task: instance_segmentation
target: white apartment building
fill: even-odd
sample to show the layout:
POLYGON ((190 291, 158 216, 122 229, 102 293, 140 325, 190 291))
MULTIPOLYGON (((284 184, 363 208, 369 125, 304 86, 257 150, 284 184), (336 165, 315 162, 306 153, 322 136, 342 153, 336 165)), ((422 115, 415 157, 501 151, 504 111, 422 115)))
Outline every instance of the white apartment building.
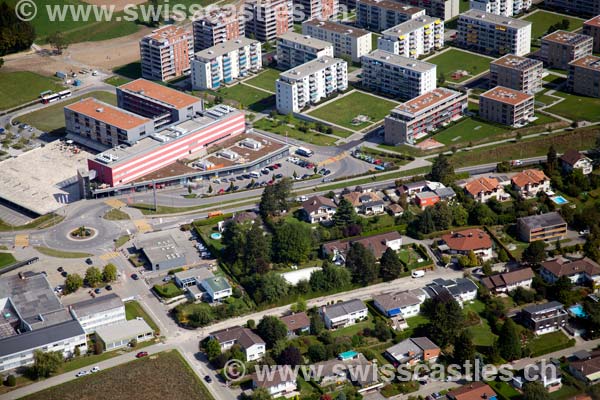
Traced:
POLYGON ((244 3, 245 33, 248 36, 253 35, 255 39, 261 42, 271 41, 293 28, 293 5, 292 0, 248 0, 244 3))
POLYGON ((447 21, 459 15, 460 11, 460 0, 407 0, 402 2, 403 3, 418 7, 424 8, 427 15, 433 17, 440 18, 445 21, 447 21))
POLYGON ((425 16, 425 9, 404 4, 391 0, 356 0, 356 11, 357 15, 356 22, 357 26, 379 32, 393 27, 408 20, 420 17, 425 16))
POLYGON ((173 79, 182 76, 190 71, 190 62, 193 56, 193 36, 191 32, 180 27, 169 25, 156 30, 144 37, 140 41, 140 49, 142 77, 146 79, 163 81, 173 79))
POLYGON ((120 297, 115 294, 106 295, 74 304, 70 307, 71 314, 77 319, 85 331, 88 335, 95 332, 97 328, 107 326, 126 321, 125 307, 120 297))
POLYGON ((193 21, 194 51, 197 52, 227 41, 236 39, 245 35, 245 23, 243 18, 243 14, 232 7, 215 10, 193 21))
POLYGON ((366 30, 330 21, 325 21, 314 19, 306 21, 302 24, 302 34, 310 36, 314 38, 326 41, 332 44, 335 57, 341 57, 350 58, 352 62, 360 62, 361 57, 372 51, 372 45, 371 32, 366 30))
POLYGON ((192 62, 192 85, 194 90, 215 89, 224 84, 232 83, 236 79, 246 76, 250 72, 256 72, 262 68, 261 43, 256 40, 240 37, 240 38, 220 44, 196 53, 194 60, 192 62))
POLYGON ((277 67, 282 70, 287 70, 303 64, 312 60, 325 56, 333 57, 333 45, 326 41, 313 38, 307 35, 303 35, 290 31, 277 38, 277 67))
POLYGON ((528 21, 506 17, 478 10, 471 9, 460 15, 458 21, 458 31, 455 43, 459 46, 479 53, 499 55, 512 54, 523 56, 530 52, 532 23, 528 21))
POLYGON ((443 48, 444 44, 444 22, 437 18, 427 16, 423 16, 402 23, 392 28, 386 30, 382 32, 382 36, 378 38, 378 49, 384 50, 404 57, 417 58, 422 55, 427 54, 435 50, 443 48))
POLYGON ((295 17, 304 21, 312 19, 328 20, 337 16, 339 12, 339 0, 293 0, 295 17))
POLYGON ((436 88, 437 70, 437 66, 427 62, 413 59, 388 52, 378 49, 367 55, 362 58, 362 85, 369 90, 375 91, 387 94, 407 100, 411 99, 433 90, 436 88))
POLYGON ((316 103, 329 96, 336 91, 343 91, 348 88, 347 69, 347 64, 344 60, 325 56, 309 62, 287 71, 280 74, 280 78, 276 82, 276 103, 278 112, 285 114, 298 112, 308 105, 316 103))
POLYGON ((532 0, 470 0, 470 8, 473 9, 502 16, 511 17, 511 16, 520 14, 528 10, 532 4, 532 0))

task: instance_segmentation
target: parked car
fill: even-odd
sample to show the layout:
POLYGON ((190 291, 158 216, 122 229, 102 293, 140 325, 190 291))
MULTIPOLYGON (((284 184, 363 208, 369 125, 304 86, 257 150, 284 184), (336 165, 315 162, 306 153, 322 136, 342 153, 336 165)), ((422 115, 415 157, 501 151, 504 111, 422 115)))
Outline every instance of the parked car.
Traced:
POLYGON ((211 383, 212 382, 212 378, 208 375, 205 375, 204 379, 207 383, 211 383))
POLYGON ((57 270, 59 272, 63 272, 64 271, 63 267, 58 267, 57 270))
POLYGON ((91 373, 95 373, 100 371, 100 368, 98 366, 94 366, 90 371, 91 373))
POLYGON ((414 278, 420 278, 424 276, 425 274, 426 273, 422 270, 413 270, 411 273, 411 277, 414 278))
POLYGON ((141 351, 136 354, 136 358, 140 358, 148 356, 148 353, 145 351, 141 351))
POLYGON ((67 271, 62 271, 61 274, 61 276, 66 278, 68 275, 67 271))
POLYGON ((75 375, 77 378, 82 377, 87 375, 90 373, 87 371, 80 371, 75 375))
POLYGON ((131 275, 131 278, 134 280, 138 280, 139 278, 139 276, 138 275, 134 273, 134 274, 131 275))
POLYGON ((108 291, 111 291, 112 290, 112 286, 110 285, 108 285, 104 288, 108 291))
POLYGON ((88 258, 85 260, 86 264, 91 265, 93 264, 93 260, 90 258, 88 258))
POLYGON ((101 289, 100 288, 96 288, 94 291, 95 294, 99 294, 101 293, 101 289))

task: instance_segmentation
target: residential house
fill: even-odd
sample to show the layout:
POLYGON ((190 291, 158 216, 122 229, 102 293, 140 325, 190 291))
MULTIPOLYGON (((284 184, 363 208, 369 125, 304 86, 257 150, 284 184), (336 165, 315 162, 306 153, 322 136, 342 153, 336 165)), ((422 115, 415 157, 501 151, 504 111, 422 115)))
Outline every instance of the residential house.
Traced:
POLYGON ((580 170, 584 175, 588 175, 592 172, 593 168, 592 160, 583 154, 578 151, 573 149, 568 149, 560 158, 561 164, 564 171, 569 172, 576 170, 580 170))
POLYGON ((322 252, 325 257, 331 256, 333 261, 338 262, 345 263, 345 256, 352 243, 359 243, 369 250, 371 250, 376 259, 380 259, 384 252, 389 248, 393 250, 398 251, 402 245, 402 237, 397 231, 393 231, 387 233, 347 240, 339 240, 326 243, 322 245, 322 252))
POLYGON ((205 290, 210 302, 218 302, 232 295, 232 288, 227 279, 221 276, 215 276, 204 279, 200 282, 200 286, 205 290))
POLYGON ((403 365, 413 365, 419 362, 435 362, 438 358, 441 352, 440 348, 427 337, 416 337, 407 339, 397 344, 386 349, 384 354, 391 362, 403 365))
POLYGON ((216 340, 220 344, 222 352, 223 351, 227 350, 236 344, 239 345, 244 352, 246 359, 245 361, 252 361, 260 359, 265 355, 266 349, 266 345, 264 341, 250 329, 239 326, 232 327, 210 333, 210 337, 216 340))
POLYGON ((365 304, 360 299, 355 299, 328 306, 323 306, 320 311, 325 323, 325 326, 329 329, 341 328, 352 325, 361 320, 367 318, 368 314, 368 310, 365 304))
POLYGON ((556 301, 552 301, 547 303, 533 305, 523 308, 520 314, 521 320, 524 325, 538 335, 553 332, 558 330, 566 324, 568 316, 563 304, 556 301))
POLYGON ((600 351, 596 350, 570 363, 569 370, 575 377, 587 384, 592 385, 600 382, 600 351))
POLYGON ((477 228, 472 228, 456 232, 452 232, 442 235, 441 240, 442 244, 437 248, 443 253, 447 253, 453 255, 469 255, 471 251, 483 261, 490 260, 493 256, 491 237, 484 230, 477 228))
POLYGON ((288 330, 288 336, 292 336, 301 334, 306 333, 310 331, 310 320, 305 312, 299 312, 280 317, 280 319, 286 326, 288 330))
POLYGON ((480 381, 476 381, 467 384, 459 388, 451 390, 447 394, 447 398, 450 400, 497 400, 497 395, 491 387, 485 383, 480 381))
POLYGON ((426 208, 434 205, 440 201, 440 197, 435 192, 429 191, 423 191, 425 192, 415 193, 415 202, 417 206, 424 210, 426 208))
POLYGON ((420 311, 420 306, 424 301, 426 296, 422 290, 418 289, 417 290, 386 293, 374 296, 373 297, 374 306, 382 313, 388 317, 393 317, 400 316, 404 318, 408 318, 417 315, 420 311))
POLYGON ((381 198, 375 193, 370 191, 355 191, 342 195, 342 197, 351 203, 354 207, 357 213, 368 215, 379 214, 384 213, 385 204, 381 198))
POLYGON ((297 386, 295 376, 290 366, 284 365, 278 367, 270 373, 254 374, 252 376, 253 389, 262 388, 266 389, 273 398, 283 397, 297 391, 297 386))
POLYGON ((302 210, 305 218, 309 223, 326 222, 331 220, 337 209, 337 206, 332 199, 322 196, 313 196, 302 203, 302 210))
POLYGON ((400 194, 405 194, 409 197, 411 197, 418 193, 428 190, 428 181, 419 181, 417 182, 410 182, 402 184, 398 190, 400 194))
POLYGON ((500 273, 485 277, 481 280, 482 284, 489 290, 494 293, 505 293, 510 292, 520 287, 530 289, 534 275, 533 270, 528 267, 508 272, 500 273))
POLYGON ((527 169, 513 176, 511 180, 513 188, 524 198, 529 198, 537 196, 538 193, 542 192, 546 192, 550 190, 550 178, 547 177, 543 171, 536 169, 527 169))
POLYGON ((465 186, 465 191, 478 202, 484 203, 493 198, 499 201, 507 199, 508 197, 503 188, 497 179, 492 177, 481 177, 469 181, 465 186))
POLYGON ((340 385, 346 383, 348 380, 348 362, 340 362, 340 360, 336 358, 320 362, 314 364, 314 368, 311 368, 312 378, 313 379, 318 382, 321 387, 325 387, 331 385, 340 385))
POLYGON ((555 212, 551 212, 545 214, 533 215, 517 219, 517 229, 519 237, 522 241, 529 242, 540 240, 546 240, 561 239, 565 237, 567 233, 567 224, 559 213, 555 212))
POLYGON ((204 268, 196 268, 188 269, 183 271, 177 272, 173 275, 175 284, 181 288, 187 288, 198 285, 201 281, 214 275, 208 268, 202 267, 204 268))
POLYGON ((444 298, 456 300, 461 307, 465 303, 476 299, 478 288, 476 284, 471 280, 467 278, 458 278, 454 280, 450 279, 446 280, 441 278, 437 278, 423 288, 428 297, 433 298, 438 297, 444 299, 444 298))
POLYGON ((404 213, 404 208, 398 204, 393 203, 387 206, 388 213, 395 217, 400 216, 404 213))
POLYGON ((533 381, 541 383, 548 392, 554 392, 558 390, 562 387, 562 373, 560 368, 551 363, 541 362, 535 363, 537 364, 527 366, 521 373, 513 378, 512 383, 517 389, 522 390, 525 383, 531 382, 533 381))
POLYGON ((600 283, 600 265, 594 261, 587 257, 577 260, 569 260, 561 258, 543 262, 540 269, 540 275, 545 281, 552 284, 562 277, 567 277, 574 284, 579 284, 592 283, 593 287, 597 288, 600 283))

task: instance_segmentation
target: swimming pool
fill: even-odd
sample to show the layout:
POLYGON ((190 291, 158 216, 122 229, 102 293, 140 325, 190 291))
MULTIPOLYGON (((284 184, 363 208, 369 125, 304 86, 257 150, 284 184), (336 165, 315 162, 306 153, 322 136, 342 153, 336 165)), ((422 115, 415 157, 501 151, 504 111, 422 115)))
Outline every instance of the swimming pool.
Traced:
POLYGON ((581 318, 586 318, 587 316, 587 314, 581 304, 577 304, 572 306, 568 309, 571 314, 576 317, 581 318))
POLYGON ((560 205, 567 204, 569 201, 562 196, 558 195, 551 198, 551 199, 555 204, 560 205))
POLYGON ((339 354, 338 357, 341 360, 346 360, 355 358, 358 354, 358 352, 351 350, 339 354))
POLYGON ((210 235, 211 239, 216 240, 220 240, 222 237, 221 233, 215 232, 210 235))

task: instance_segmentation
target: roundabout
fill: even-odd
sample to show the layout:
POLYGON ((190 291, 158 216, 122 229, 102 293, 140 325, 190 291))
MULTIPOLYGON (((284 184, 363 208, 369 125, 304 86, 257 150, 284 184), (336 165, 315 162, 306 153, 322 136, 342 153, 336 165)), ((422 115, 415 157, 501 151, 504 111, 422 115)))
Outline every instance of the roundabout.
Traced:
POLYGON ((86 241, 94 239, 98 235, 98 231, 94 228, 90 227, 82 226, 75 229, 71 230, 67 236, 68 240, 79 241, 86 241))

